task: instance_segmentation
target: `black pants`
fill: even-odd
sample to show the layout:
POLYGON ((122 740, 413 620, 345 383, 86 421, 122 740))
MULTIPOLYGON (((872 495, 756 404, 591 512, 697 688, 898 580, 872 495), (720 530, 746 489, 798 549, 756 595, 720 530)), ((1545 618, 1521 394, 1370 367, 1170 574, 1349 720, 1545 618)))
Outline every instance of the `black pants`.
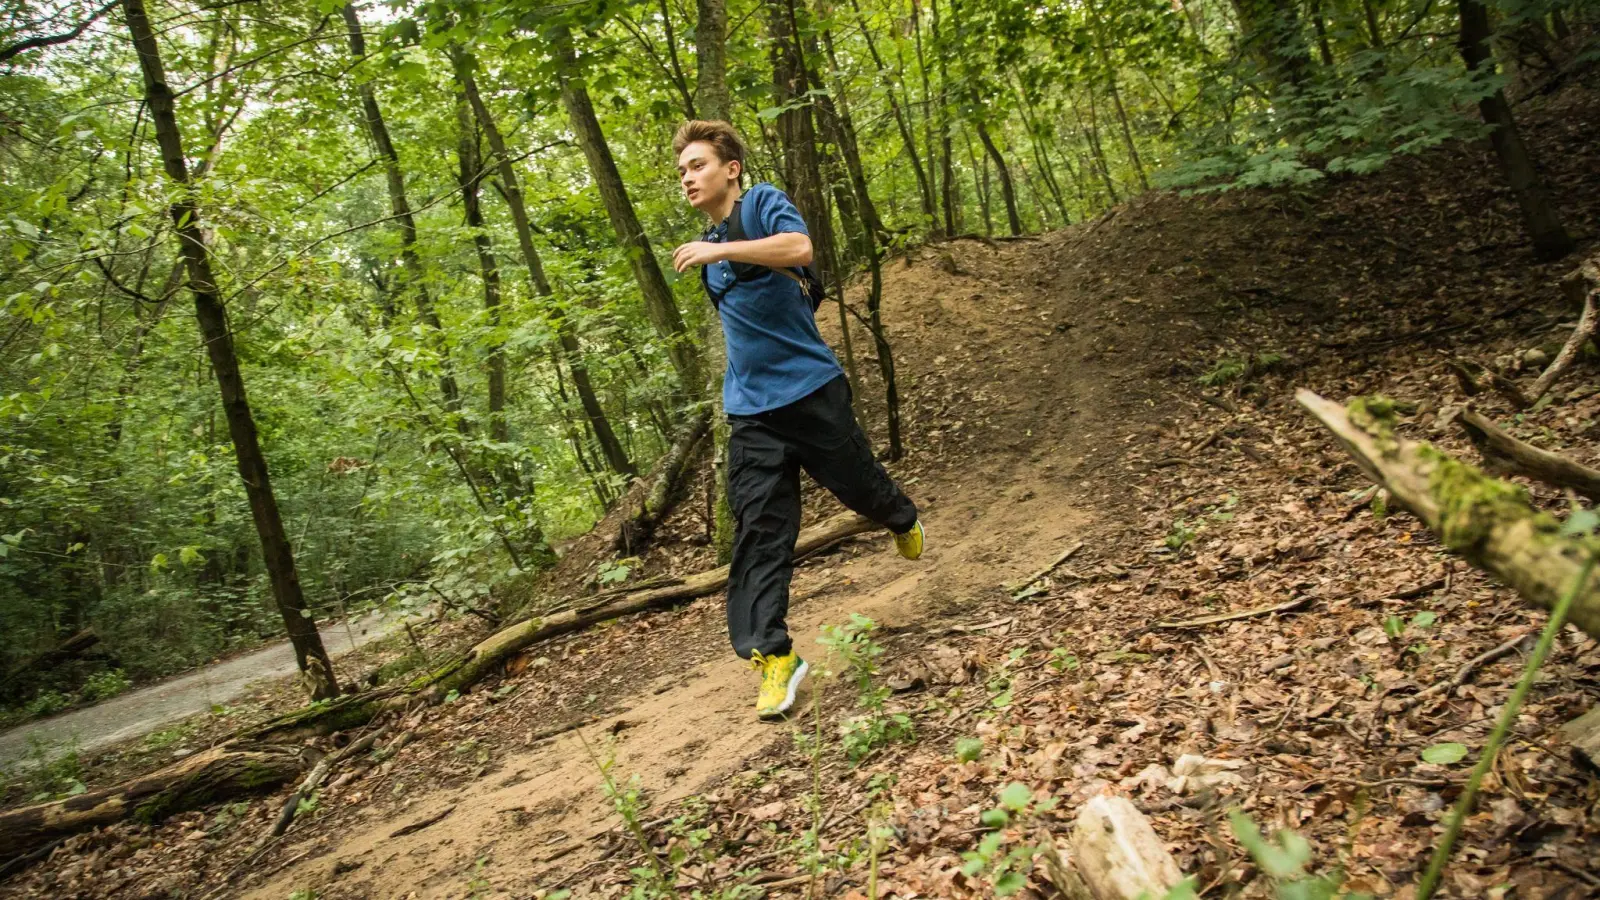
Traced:
POLYGON ((754 650, 770 656, 789 653, 792 644, 786 626, 793 552, 800 529, 801 510, 799 473, 802 468, 850 509, 901 534, 917 523, 917 509, 877 461, 852 413, 850 389, 843 375, 793 404, 751 416, 729 416, 728 495, 736 526, 727 599, 727 616, 731 641, 739 656, 749 658, 754 650))

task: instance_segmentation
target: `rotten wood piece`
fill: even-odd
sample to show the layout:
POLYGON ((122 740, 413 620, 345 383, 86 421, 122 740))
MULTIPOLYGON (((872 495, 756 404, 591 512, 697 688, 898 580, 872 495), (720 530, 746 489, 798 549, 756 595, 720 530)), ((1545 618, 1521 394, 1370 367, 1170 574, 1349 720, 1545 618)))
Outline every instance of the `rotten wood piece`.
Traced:
POLYGON ((1569 723, 1561 728, 1562 735, 1571 747, 1575 762, 1587 767, 1591 772, 1600 772, 1600 707, 1596 707, 1577 719, 1569 723))
POLYGON ((392 839, 397 838, 418 832, 440 822, 449 816, 456 809, 455 805, 451 805, 436 813, 426 818, 397 829, 388 836, 392 839))
POLYGON ((638 501, 638 510, 621 523, 612 542, 613 549, 636 556, 648 543, 655 530, 682 497, 687 476, 694 470, 694 463, 708 443, 706 439, 710 432, 711 411, 706 409, 694 414, 679 434, 673 445, 656 466, 649 479, 648 488, 638 501))
POLYGON ((301 801, 316 791, 335 767, 345 760, 370 748, 377 739, 387 730, 387 726, 382 726, 340 750, 324 755, 306 776, 284 804, 269 836, 274 837, 280 836, 286 832, 298 812, 301 801))
POLYGON ((1190 620, 1158 622, 1152 627, 1166 629, 1188 629, 1264 615, 1293 611, 1302 608, 1311 602, 1311 596, 1301 596, 1285 602, 1236 612, 1214 615, 1190 620))
POLYGON ((1593 337, 1600 322, 1596 314, 1596 303, 1600 296, 1600 254, 1586 261, 1566 280, 1570 283, 1587 282, 1588 288, 1583 293, 1582 312, 1573 333, 1554 359, 1538 378, 1528 395, 1530 401, 1537 402, 1565 372, 1577 358, 1584 344, 1593 337))
POLYGON ((1101 794, 1090 799, 1079 812, 1070 839, 1071 862, 1093 900, 1134 900, 1141 897, 1162 897, 1184 877, 1182 872, 1147 818, 1127 798, 1101 794))
POLYGON ((1488 470, 1496 474, 1519 474, 1560 487, 1569 488, 1592 500, 1600 501, 1600 471, 1553 452, 1541 449, 1510 435, 1485 416, 1469 408, 1462 411, 1456 420, 1483 457, 1488 470))
POLYGON ((1464 394, 1470 398, 1491 389, 1501 394, 1518 410, 1528 409, 1533 403, 1515 382, 1495 369, 1461 357, 1447 359, 1447 365, 1455 375, 1464 394))
POLYGON ((171 815, 235 797, 267 792, 299 775, 308 763, 303 748, 271 745, 226 744, 194 754, 164 768, 116 786, 52 802, 26 806, 0 814, 0 846, 23 853, 63 837, 132 817, 144 822, 159 822, 171 815))
MULTIPOLYGON (((1335 435, 1365 473, 1439 535, 1445 546, 1518 591, 1529 602, 1549 610, 1573 585, 1587 558, 1600 550, 1600 538, 1563 534, 1561 524, 1552 515, 1533 509, 1522 489, 1492 478, 1426 444, 1400 438, 1393 432, 1393 408, 1382 398, 1357 399, 1346 408, 1303 388, 1296 394, 1297 401, 1335 435)), ((1570 622, 1591 636, 1600 635, 1600 590, 1594 580, 1580 587, 1570 613, 1570 622)))

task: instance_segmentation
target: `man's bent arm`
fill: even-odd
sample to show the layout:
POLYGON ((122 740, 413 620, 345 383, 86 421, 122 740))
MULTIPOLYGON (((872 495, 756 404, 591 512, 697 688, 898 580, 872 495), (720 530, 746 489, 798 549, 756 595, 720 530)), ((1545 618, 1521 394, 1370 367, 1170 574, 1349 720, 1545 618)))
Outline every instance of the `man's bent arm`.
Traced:
POLYGON ((783 232, 760 239, 734 242, 718 245, 724 259, 731 262, 747 263, 776 268, 781 268, 810 265, 813 258, 813 244, 806 234, 795 232, 783 232))

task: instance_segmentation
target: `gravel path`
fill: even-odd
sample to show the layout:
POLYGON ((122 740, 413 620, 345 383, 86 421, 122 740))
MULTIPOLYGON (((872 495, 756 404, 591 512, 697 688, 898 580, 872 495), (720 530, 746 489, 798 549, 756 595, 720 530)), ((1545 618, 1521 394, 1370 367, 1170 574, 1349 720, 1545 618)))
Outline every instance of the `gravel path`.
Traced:
MULTIPOLYGON (((98 703, 0 733, 0 769, 12 769, 29 757, 34 744, 42 745, 51 758, 72 749, 84 754, 118 742, 140 736, 243 695, 256 681, 294 674, 297 668, 291 645, 286 641, 98 703)), ((404 618, 398 614, 376 611, 347 625, 338 622, 321 628, 324 647, 335 657, 386 635, 404 618)))

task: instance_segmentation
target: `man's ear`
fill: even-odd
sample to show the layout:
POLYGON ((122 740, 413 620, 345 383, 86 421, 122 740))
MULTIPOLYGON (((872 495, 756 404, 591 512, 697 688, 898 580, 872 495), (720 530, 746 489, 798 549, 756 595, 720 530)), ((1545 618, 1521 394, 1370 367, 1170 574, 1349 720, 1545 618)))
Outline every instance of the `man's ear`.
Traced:
POLYGON ((742 184, 742 162, 738 160, 734 160, 729 163, 730 170, 737 184, 742 184))

